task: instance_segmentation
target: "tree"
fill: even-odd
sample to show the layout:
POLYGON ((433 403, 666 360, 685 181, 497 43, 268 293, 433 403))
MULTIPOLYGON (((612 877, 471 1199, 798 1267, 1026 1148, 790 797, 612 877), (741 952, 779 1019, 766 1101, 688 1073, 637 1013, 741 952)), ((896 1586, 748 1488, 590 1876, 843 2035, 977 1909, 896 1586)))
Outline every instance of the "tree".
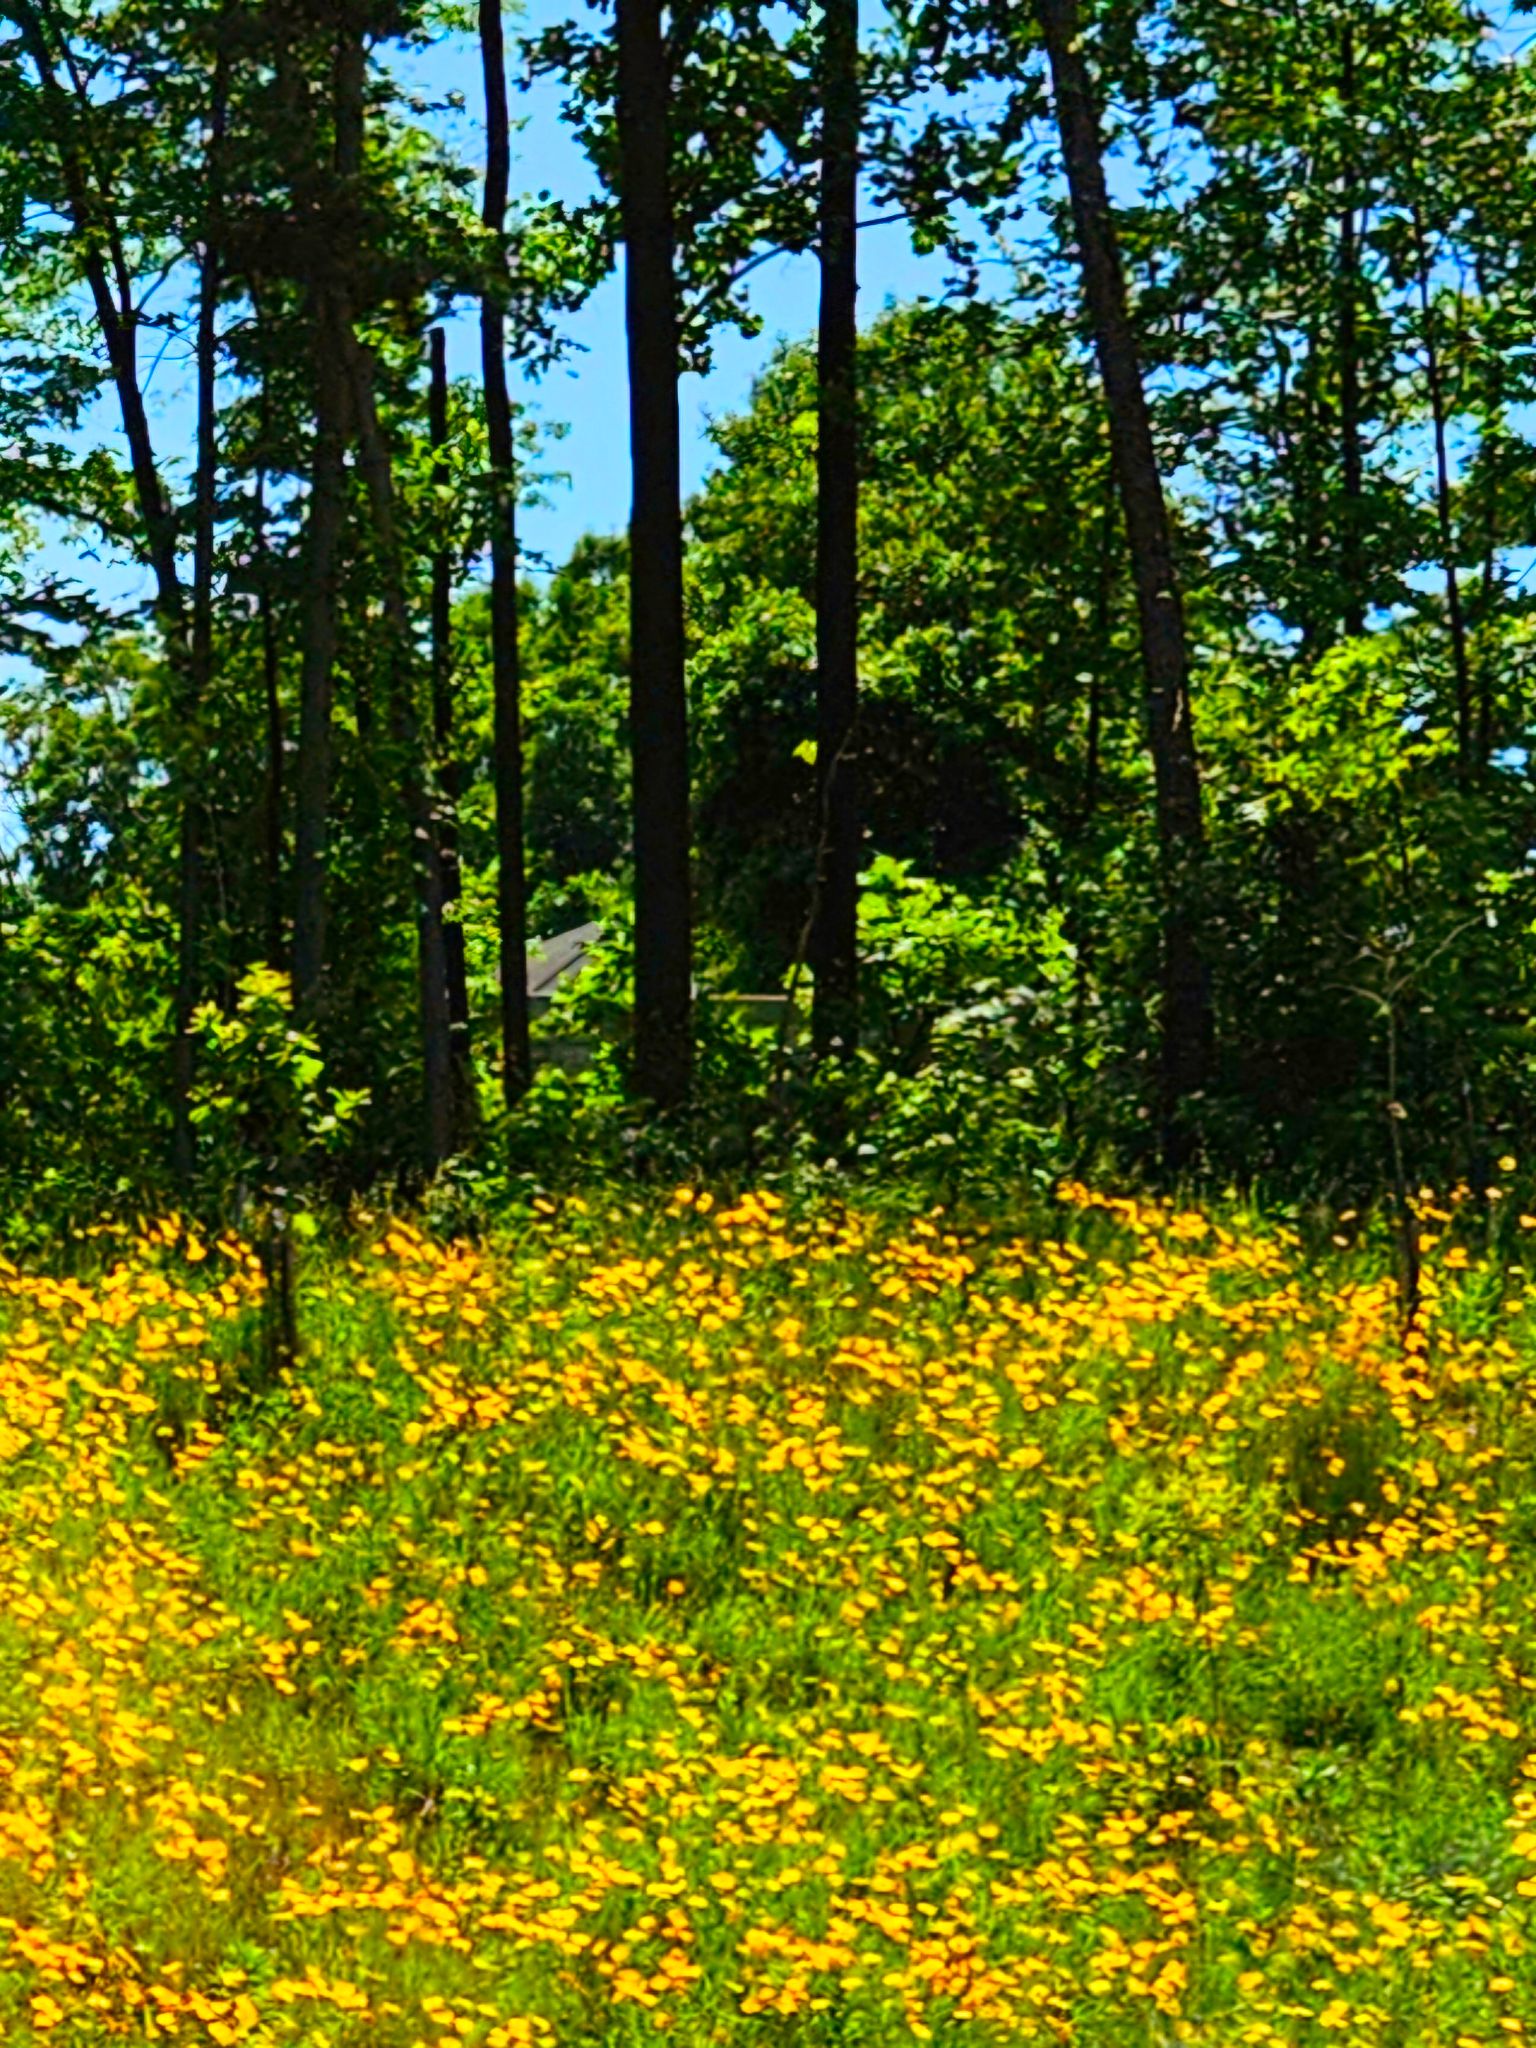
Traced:
POLYGON ((633 503, 630 531, 631 653, 631 741, 635 828, 635 1086, 661 1108, 676 1108, 689 1097, 692 1060, 691 1004, 692 948, 686 659, 684 631, 676 236, 671 179, 673 83, 659 0, 617 0, 619 184, 624 239, 633 503))
POLYGON ((1192 727, 1189 654, 1167 505, 1153 437, 1124 272, 1106 182, 1099 125, 1081 42, 1075 0, 1036 0, 1036 11, 1051 70, 1058 126, 1094 343, 1108 408, 1112 449, 1139 607, 1164 891, 1162 1078, 1165 1148, 1175 1160, 1188 1155, 1190 1139, 1183 1112, 1209 1079, 1213 1033, 1209 980, 1197 927, 1194 884, 1205 837, 1199 772, 1192 727))
POLYGON ((386 630, 388 717, 397 760, 402 809, 408 830, 417 907, 418 979, 424 1086, 423 1155, 429 1174, 450 1157, 456 1132, 448 955, 445 927, 444 868, 436 818, 426 784, 417 710, 413 631, 396 512, 397 489, 391 451, 378 415, 372 354, 348 331, 343 338, 360 467, 371 513, 382 581, 386 630))
POLYGON ((494 242, 497 275, 487 284, 481 300, 481 345, 491 506, 491 612, 494 774, 498 876, 498 932, 503 1094, 508 1109, 514 1108, 531 1084, 532 1070, 526 978, 527 930, 524 789, 518 587, 517 490, 513 419, 506 367, 505 238, 510 176, 510 129, 501 0, 480 0, 480 32, 488 137, 483 223, 494 242))
POLYGON ((457 713, 452 609, 454 561, 450 543, 451 479, 446 456, 449 433, 449 389, 446 335, 441 325, 431 329, 429 428, 432 458, 431 491, 442 527, 431 560, 431 635, 433 760, 442 803, 437 826, 447 979, 456 1136, 462 1137, 473 1118, 474 1090, 466 948, 462 918, 462 884, 458 809, 462 791, 462 766, 458 756, 457 713))
POLYGON ((815 969, 814 1036, 819 1050, 853 1050, 858 1040, 858 884, 862 831, 858 767, 859 540, 858 241, 857 211, 861 122, 858 0, 824 0, 820 57, 822 141, 819 250, 821 290, 818 371, 817 753, 820 813, 811 951, 815 969))
MULTIPOLYGON (((417 600, 430 615, 442 551, 435 539, 408 552, 402 517, 403 411, 421 417, 421 342, 430 323, 429 294, 457 288, 472 273, 469 226, 439 165, 399 123, 392 84, 374 72, 369 45, 418 32, 413 12, 387 6, 335 15, 296 0, 268 19, 274 160, 255 162, 257 196, 242 227, 247 271, 277 295, 299 293, 306 308, 312 418, 306 517, 306 594, 295 784, 294 979, 301 1017, 322 1008, 323 978, 334 957, 330 915, 337 673, 344 663, 354 690, 348 736, 362 753, 348 835, 378 841, 380 793, 393 790, 398 846, 415 909, 416 984, 423 1092, 420 1154, 430 1172, 451 1150, 469 1092, 463 1060, 455 1073, 444 862, 423 709, 426 677, 417 656, 417 600), (348 598, 380 613, 383 632, 356 646, 348 598), (377 718, 370 685, 380 683, 384 716, 377 718), (346 461, 355 448, 357 507, 346 461), (419 218, 401 200, 413 184, 419 218)), ((427 449, 423 489, 430 489, 437 458, 427 449)))
MULTIPOLYGON (((195 778, 195 729, 203 708, 198 688, 208 664, 200 664, 178 554, 175 516, 155 448, 140 374, 137 340, 142 316, 114 185, 92 135, 94 113, 90 91, 65 27, 44 0, 8 0, 7 7, 38 80, 44 136, 58 163, 79 271, 85 279, 118 399, 141 526, 141 543, 154 575, 158 619, 179 686, 177 712, 184 740, 177 759, 181 839, 178 956, 173 1047, 173 1164, 179 1181, 189 1181, 194 1165, 191 1093, 194 1052, 191 1023, 197 1000, 197 967, 200 914, 200 823, 195 778)), ((216 276, 204 293, 210 319, 217 292, 216 276)), ((218 104, 212 125, 216 138, 223 124, 218 104)))
POLYGON ((347 500, 346 451, 350 418, 345 355, 351 324, 346 272, 354 250, 342 237, 353 224, 348 202, 362 165, 366 53, 361 31, 341 31, 334 44, 331 85, 333 139, 328 167, 318 156, 321 145, 310 110, 308 90, 286 45, 278 51, 277 76, 299 148, 310 161, 301 168, 299 190, 311 196, 323 228, 316 240, 331 253, 306 280, 312 359, 314 436, 306 543, 306 600, 302 650, 298 745, 294 779, 294 984, 297 1014, 308 1021, 319 1006, 326 955, 327 856, 330 827, 332 728, 338 634, 339 582, 347 500))
MULTIPOLYGON (((1103 870, 1142 806, 1136 626, 1117 517, 1105 522, 1111 484, 1102 397, 1066 323, 1056 314, 1019 317, 981 300, 904 308, 878 316, 861 337, 861 528, 872 572, 862 612, 861 800, 870 858, 891 857, 955 886, 984 892, 1026 845, 1047 861, 1079 927, 1092 927, 1102 971, 1135 983, 1141 919, 1112 908, 1103 870)), ((689 513, 701 912, 729 941, 745 986, 774 986, 801 944, 819 789, 803 743, 816 732, 817 434, 818 349, 814 338, 782 351, 759 381, 749 408, 714 424, 719 463, 689 513)))
MULTIPOLYGON (((204 728, 213 694, 217 500, 220 457, 217 387, 220 359, 219 313, 223 279, 222 221, 224 156, 229 107, 229 56, 221 22, 216 22, 209 113, 203 229, 199 250, 196 355, 197 409, 193 580, 187 689, 179 711, 190 738, 204 728)), ((194 1018, 199 1002, 205 823, 192 774, 182 806, 178 918, 178 972, 174 1091, 178 1171, 184 1183, 190 1181, 194 1164, 191 1104, 194 1084, 194 1018)))
POLYGON ((764 251, 807 246, 812 235, 800 160, 806 99, 763 0, 730 0, 664 11, 660 0, 615 0, 616 39, 582 32, 569 22, 546 32, 530 49, 535 70, 559 73, 571 88, 566 110, 605 186, 609 234, 624 245, 633 494, 630 540, 630 740, 635 872, 635 1014, 633 1079, 637 1092, 665 1108, 682 1104, 691 1089, 693 924, 678 385, 681 368, 706 366, 712 329, 725 321, 756 331, 740 286, 764 251))

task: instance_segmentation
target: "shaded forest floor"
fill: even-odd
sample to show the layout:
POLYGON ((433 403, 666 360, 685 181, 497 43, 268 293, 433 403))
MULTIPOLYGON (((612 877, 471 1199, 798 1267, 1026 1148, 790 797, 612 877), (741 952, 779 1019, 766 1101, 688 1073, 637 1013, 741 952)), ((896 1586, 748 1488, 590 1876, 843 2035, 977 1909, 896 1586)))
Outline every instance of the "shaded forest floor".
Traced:
POLYGON ((1470 1203, 1431 1213, 1423 1325, 1404 1341, 1385 1257, 1370 1245, 1307 1258, 1293 1232, 1247 1216, 1215 1218, 1072 1190, 1046 1223, 961 1230, 936 1217, 783 1210, 767 1197, 552 1209, 497 1245, 444 1246, 387 1221, 307 1263, 303 1369, 253 1392, 259 1281, 245 1249, 164 1229, 98 1243, 73 1280, 0 1270, 0 2035, 6 2042, 152 2040, 327 2048, 537 2044, 950 2042, 1495 2044, 1536 2029, 1530 1909, 1536 1894, 1536 1288, 1470 1203))

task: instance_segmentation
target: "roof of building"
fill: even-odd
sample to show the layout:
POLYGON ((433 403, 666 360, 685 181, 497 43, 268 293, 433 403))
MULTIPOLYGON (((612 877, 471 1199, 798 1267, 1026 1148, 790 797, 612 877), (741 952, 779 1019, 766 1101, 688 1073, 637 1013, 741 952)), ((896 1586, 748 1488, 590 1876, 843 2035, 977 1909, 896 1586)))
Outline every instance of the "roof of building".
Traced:
POLYGON ((598 923, 589 923, 531 945, 527 955, 527 989, 530 997, 550 997, 561 983, 581 973, 587 965, 591 949, 601 940, 603 929, 598 923))

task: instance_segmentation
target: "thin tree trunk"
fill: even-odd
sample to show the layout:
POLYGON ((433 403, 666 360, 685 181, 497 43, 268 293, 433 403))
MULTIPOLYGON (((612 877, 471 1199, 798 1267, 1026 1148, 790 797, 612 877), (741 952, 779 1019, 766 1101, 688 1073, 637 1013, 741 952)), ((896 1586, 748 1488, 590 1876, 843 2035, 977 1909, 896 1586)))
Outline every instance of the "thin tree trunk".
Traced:
MULTIPOLYGON (((219 344, 217 315, 221 283, 222 158, 227 119, 228 65, 222 45, 216 55, 207 165, 206 226, 201 253, 197 349, 197 451, 194 506, 194 567, 190 666, 180 714, 184 739, 189 739, 210 700, 213 675, 213 606, 216 535, 218 451, 217 384, 219 344)), ((191 1109, 194 1063, 191 1022, 198 1000, 203 888, 203 848, 207 825, 194 774, 184 774, 181 800, 178 911, 178 978, 174 1064, 174 1161, 179 1180, 189 1181, 196 1165, 191 1109)))
MULTIPOLYGON (((346 459, 349 396, 345 357, 350 338, 350 315, 342 272, 349 252, 333 249, 331 271, 314 281, 311 310, 314 382, 315 436, 306 538, 307 584, 300 684, 300 729, 295 773, 294 922, 294 985, 296 1010, 309 1020, 318 1008, 326 952, 327 872, 335 666, 338 636, 340 557, 346 510, 346 459)), ((360 173, 362 157, 366 52, 361 34, 349 30, 337 40, 334 69, 335 136, 332 203, 360 173)))
POLYGON ((306 533, 306 589, 300 683, 299 730, 295 775, 295 829, 293 894, 295 1006, 302 1017, 312 1018, 318 1007, 326 951, 327 871, 335 662, 338 636, 340 558, 346 499, 346 396, 340 359, 341 327, 328 293, 313 306, 315 438, 306 533))
MULTIPOLYGON (((1109 658, 1117 530, 1115 518, 1116 480, 1112 463, 1106 472, 1102 522, 1101 555, 1095 609, 1095 640, 1089 656, 1090 670, 1081 807, 1070 836, 1081 846, 1095 825, 1099 805, 1102 774, 1104 668, 1109 658)), ((1077 1095, 1086 1095, 1090 1078, 1085 1057, 1085 1025, 1094 951, 1091 918, 1084 915, 1082 897, 1076 897, 1067 927, 1074 946, 1073 996, 1071 1036, 1073 1067, 1079 1084, 1069 1109, 1069 1126, 1075 1130, 1079 1121, 1077 1095)))
MULTIPOLYGON (((432 705, 435 768, 442 800, 437 820, 455 1107, 455 1132, 462 1138, 473 1120, 474 1098, 465 936, 460 914, 462 891, 458 813, 462 780, 455 748, 455 695, 452 632, 452 553, 444 546, 435 551, 432 563, 432 705)), ((431 334, 430 436, 434 452, 433 483, 438 495, 437 517, 446 520, 446 500, 450 479, 446 455, 448 435, 448 382, 445 331, 436 327, 431 334)))
MULTIPOLYGON (((1500 534, 1500 478, 1504 420, 1503 383, 1495 357, 1493 381, 1486 394, 1487 411, 1481 428, 1480 467, 1487 479, 1483 507, 1483 558, 1476 618, 1479 640, 1477 666, 1478 729, 1477 753, 1485 771, 1492 757, 1495 707, 1494 686, 1497 653, 1493 629, 1496 604, 1501 591, 1500 534)), ((1478 293, 1486 301, 1491 290, 1485 259, 1479 254, 1473 266, 1478 293)))
MULTIPOLYGON (((485 292, 481 308, 482 369, 491 488, 493 756, 498 864, 498 921, 503 1093, 508 1110, 515 1108, 532 1084, 532 1068, 527 980, 527 933, 516 474, 514 431, 505 356, 506 318, 499 288, 485 292)), ((480 0, 480 32, 487 112, 488 148, 483 221, 498 243, 505 231, 510 175, 510 128, 501 0, 480 0)))
POLYGON ((1301 642, 1303 658, 1317 658, 1339 638, 1340 621, 1325 589, 1319 594, 1316 569, 1328 560, 1330 543, 1326 483, 1333 463, 1328 444, 1332 429, 1322 384, 1324 356, 1316 334, 1307 332, 1301 417, 1302 447, 1295 490, 1298 508, 1296 526, 1301 548, 1300 581, 1307 607, 1301 642))
MULTIPOLYGON (((1363 554, 1364 467, 1361 428, 1362 409, 1359 330, 1360 260, 1359 248, 1360 224, 1354 201, 1353 170, 1347 166, 1339 232, 1339 304, 1338 311, 1339 415, 1343 488, 1341 552, 1344 631, 1347 637, 1359 637, 1365 630, 1365 576, 1363 554)), ((1353 33, 1344 29, 1341 54, 1341 97, 1347 119, 1353 116, 1355 97, 1355 67, 1353 33)))
POLYGON ((451 1155, 454 1137, 454 1096, 442 861, 432 804, 424 774, 413 683, 412 633, 395 511, 396 496, 391 457, 375 407, 372 358, 350 333, 344 340, 358 444, 359 468, 366 489, 383 573, 383 601, 388 634, 389 715, 392 741, 398 753, 401 796, 409 835, 418 909, 418 976, 424 1076, 424 1159, 429 1174, 451 1155))
POLYGON ((1106 394, 1112 449, 1136 588, 1145 671, 1163 890, 1162 1079, 1164 1148, 1172 1164, 1180 1164, 1191 1148, 1183 1108, 1208 1083, 1213 1037, 1208 975, 1200 944, 1193 899, 1204 839, 1201 785, 1192 727, 1186 631, 1173 557, 1171 526, 1156 454, 1119 247, 1104 174, 1102 139, 1081 48, 1075 0, 1035 0, 1050 63, 1057 116, 1098 363, 1106 394))
POLYGON ((1498 437, 1496 427, 1484 435, 1484 454, 1488 458, 1489 478, 1484 508, 1484 548, 1477 616, 1480 642, 1477 670, 1477 757, 1485 772, 1492 756, 1493 744, 1495 650, 1492 627, 1499 588, 1499 542, 1498 437))
POLYGON ((1447 407, 1432 296, 1428 240, 1420 210, 1415 205, 1412 214, 1417 259, 1420 306, 1423 320, 1426 381, 1430 403, 1435 450, 1437 519, 1444 572, 1456 699, 1459 784, 1465 790, 1485 763, 1477 759, 1473 725, 1473 691, 1467 632, 1455 555, 1455 538, 1448 443, 1447 407))
MULTIPOLYGON (((281 689, 281 642, 274 593, 274 566, 269 538, 268 471, 273 441, 272 398, 269 378, 263 370, 258 454, 252 512, 252 537, 261 668, 264 763, 262 812, 263 916, 267 964, 276 972, 288 965, 284 933, 283 898, 285 775, 285 736, 281 689)), ((260 285, 254 278, 248 284, 259 355, 265 363, 266 322, 260 285)))
POLYGON ((857 763, 858 545, 857 200, 861 127, 858 0, 825 0, 822 36, 822 154, 820 207, 821 296, 818 365, 817 751, 821 826, 812 955, 815 972, 813 1035, 817 1052, 854 1051, 859 1031, 857 921, 862 816, 857 763))
POLYGON ((634 1087, 661 1108, 681 1105, 690 1094, 692 1059, 690 820, 682 553, 679 357, 674 218, 670 176, 671 84, 659 0, 617 0, 619 75, 618 110, 628 349, 633 500, 630 534, 631 740, 634 803, 635 939, 634 1087))
POLYGON ((266 479, 264 470, 257 477, 255 518, 266 762, 263 805, 264 899, 267 962, 275 969, 282 968, 285 958, 282 888, 284 845, 284 724, 281 694, 281 650, 272 586, 272 563, 267 531, 266 479))
POLYGON ((1116 532, 1115 514, 1116 482, 1112 465, 1107 475, 1102 518, 1101 556, 1095 610, 1095 645, 1092 651, 1086 726, 1084 780, 1079 833, 1085 833, 1096 817, 1099 799, 1102 762, 1103 675, 1108 653, 1111 624, 1116 532))
POLYGON ((1319 444, 1319 352, 1314 334, 1309 330, 1303 335, 1303 355, 1293 381, 1287 379, 1283 361, 1280 370, 1283 402, 1278 413, 1280 436, 1275 452, 1279 471, 1285 478, 1294 510, 1294 526, 1299 552, 1293 565, 1297 575, 1300 652, 1304 662, 1314 659, 1336 635, 1337 619, 1329 605, 1317 610, 1314 584, 1315 566, 1327 550, 1319 519, 1325 510, 1314 472, 1315 452, 1319 444))

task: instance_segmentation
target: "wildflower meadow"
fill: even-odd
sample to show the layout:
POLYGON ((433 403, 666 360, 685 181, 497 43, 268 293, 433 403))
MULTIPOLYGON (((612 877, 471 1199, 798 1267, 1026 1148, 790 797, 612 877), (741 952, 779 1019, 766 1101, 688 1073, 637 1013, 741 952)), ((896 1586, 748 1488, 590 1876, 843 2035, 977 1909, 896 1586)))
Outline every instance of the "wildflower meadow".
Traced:
POLYGON ((301 1362, 263 1383, 258 1265, 237 1239, 203 1240, 179 1221, 80 1242, 70 1273, 0 1269, 0 1674, 0 2036, 6 2043, 152 2041, 258 2048, 620 2048, 620 2044, 1173 2043, 1489 2048, 1536 2030, 1529 1922, 1536 1891, 1536 1552, 1529 1478, 1536 1295, 1513 1200, 1421 1202, 1422 1305, 1407 1332, 1386 1249, 1340 1225, 1319 1253, 1292 1227, 1067 1189, 1027 1229, 684 1191, 652 1203, 549 1203, 494 1241, 452 1244, 381 1217, 305 1263, 301 1362))
POLYGON ((0 0, 0 2048, 1519 2048, 1536 2023, 1536 0, 0 0))

